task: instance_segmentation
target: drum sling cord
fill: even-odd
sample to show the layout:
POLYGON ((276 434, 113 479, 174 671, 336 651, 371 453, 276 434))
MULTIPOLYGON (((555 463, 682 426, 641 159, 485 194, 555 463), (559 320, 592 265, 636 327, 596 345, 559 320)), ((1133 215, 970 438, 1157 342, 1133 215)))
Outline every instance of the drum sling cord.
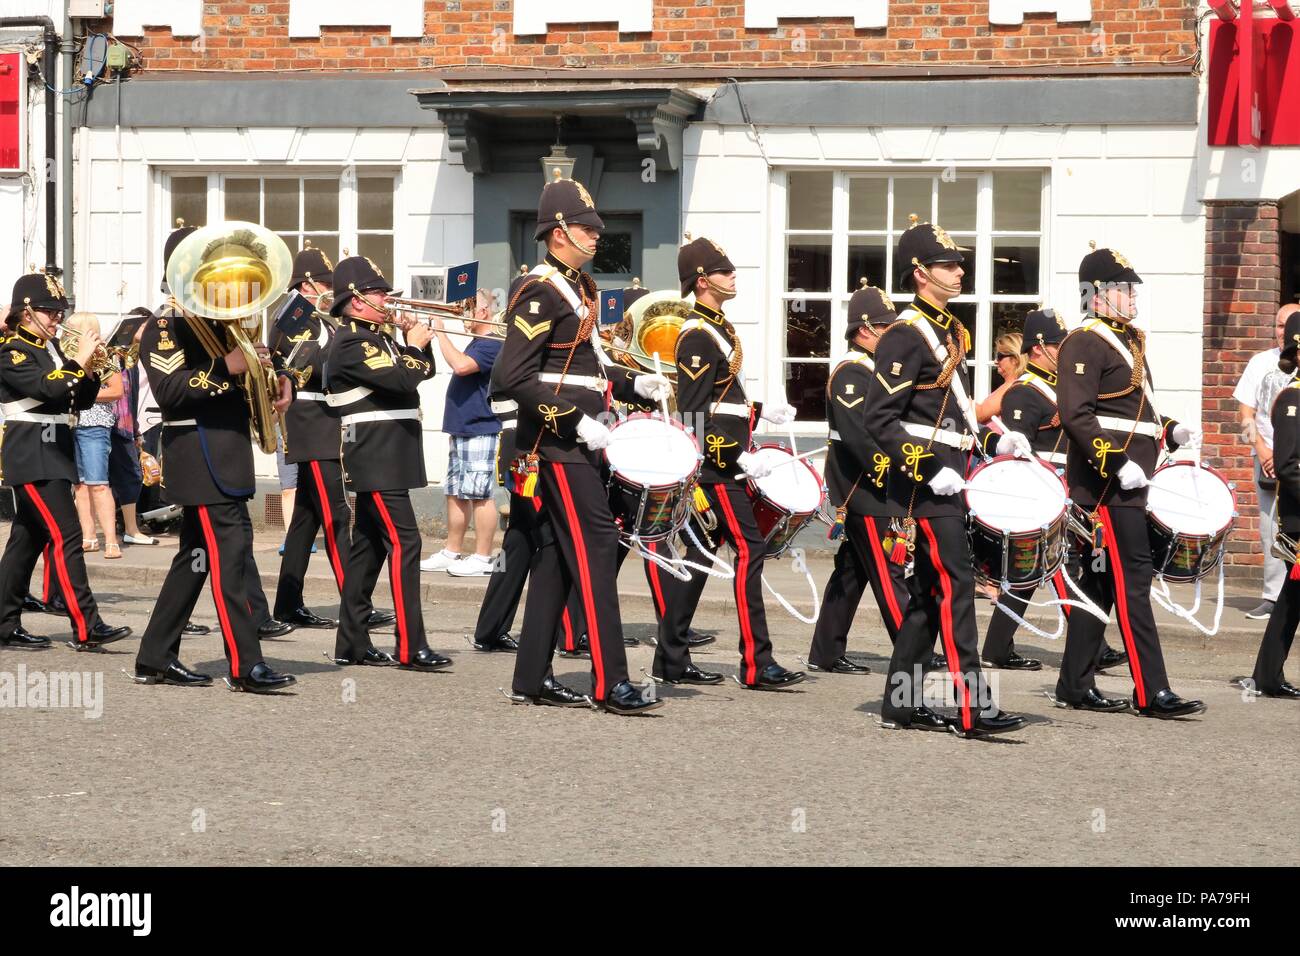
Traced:
MULTIPOLYGON (((881 541, 891 563, 905 566, 909 577, 914 563, 916 527, 913 511, 916 497, 920 487, 919 475, 913 485, 906 516, 902 519, 890 519, 890 533, 881 541)), ((924 448, 905 442, 904 451, 910 446, 915 451, 907 453, 916 455, 913 467, 918 469, 921 458, 929 455, 944 415, 952 391, 946 391, 934 425, 934 432, 924 448)), ((914 386, 914 390, 929 390, 947 384, 956 365, 955 361, 946 366, 937 382, 914 386)))
MULTIPOLYGON (((728 363, 728 376, 720 383, 725 387, 714 402, 709 417, 714 416, 738 377, 743 360, 743 350, 737 337, 729 335, 731 341, 732 351, 728 363)), ((717 528, 717 516, 712 513, 711 505, 701 487, 697 484, 691 496, 694 508, 706 536, 717 528)))
MULTIPOLYGON (((1165 610, 1186 621, 1206 636, 1215 636, 1219 630, 1223 608, 1225 563, 1225 556, 1221 554, 1219 560, 1216 605, 1213 625, 1208 629, 1195 618, 1201 604, 1202 578, 1196 580, 1193 603, 1190 608, 1184 608, 1176 602, 1162 573, 1162 569, 1154 569, 1151 591, 1152 599, 1165 610)), ((1275 522, 1277 503, 1275 497, 1273 513, 1275 522)), ((1291 573, 1300 579, 1293 566, 1291 573)))

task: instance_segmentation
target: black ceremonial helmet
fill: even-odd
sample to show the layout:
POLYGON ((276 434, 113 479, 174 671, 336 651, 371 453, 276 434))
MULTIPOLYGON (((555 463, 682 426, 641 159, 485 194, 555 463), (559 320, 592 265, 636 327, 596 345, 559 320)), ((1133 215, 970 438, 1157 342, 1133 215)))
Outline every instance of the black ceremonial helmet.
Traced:
POLYGON ((312 246, 309 239, 304 248, 295 256, 292 276, 289 283, 290 289, 298 289, 302 284, 311 281, 323 286, 331 286, 333 275, 333 265, 324 251, 312 246))
POLYGON ((34 271, 19 278, 14 285, 10 308, 10 312, 15 326, 27 308, 61 313, 67 311, 70 307, 63 288, 56 277, 40 272, 34 271))
POLYGON ((851 342, 858 330, 868 325, 881 326, 891 324, 897 317, 896 309, 883 290, 869 285, 865 277, 860 280, 860 288, 854 293, 849 302, 845 338, 851 342))
POLYGON ((330 311, 333 316, 340 316, 346 303, 358 294, 377 292, 382 294, 393 293, 393 288, 377 266, 368 258, 361 256, 354 256, 341 260, 333 270, 332 276, 334 299, 330 311))
POLYGON ((603 232, 605 225, 596 210, 594 201, 584 186, 576 180, 560 178, 557 172, 557 178, 544 186, 539 201, 535 239, 542 242, 554 228, 559 227, 572 244, 585 254, 595 256, 595 249, 586 247, 570 233, 569 226, 577 223, 603 232))
POLYGON ((1026 317, 1023 332, 1021 350, 1022 354, 1029 354, 1035 345, 1043 346, 1062 343, 1068 333, 1064 322, 1056 311, 1050 308, 1030 312, 1026 317))
POLYGON ((184 219, 177 218, 176 223, 177 227, 169 236, 165 242, 164 249, 163 278, 161 290, 164 294, 171 294, 166 278, 167 269, 173 254, 185 238, 197 231, 197 227, 187 226, 184 219))
POLYGON ((730 298, 734 295, 714 285, 708 277, 714 273, 735 271, 735 267, 722 247, 705 237, 693 239, 686 233, 687 244, 679 248, 678 261, 679 280, 683 297, 692 293, 697 279, 702 276, 713 290, 726 298, 730 298))
POLYGON ((964 263, 965 259, 962 250, 942 227, 928 222, 922 223, 914 213, 909 218, 912 224, 900 237, 896 248, 895 263, 898 270, 899 287, 909 291, 913 289, 912 274, 917 267, 929 276, 929 266, 941 263, 964 263))

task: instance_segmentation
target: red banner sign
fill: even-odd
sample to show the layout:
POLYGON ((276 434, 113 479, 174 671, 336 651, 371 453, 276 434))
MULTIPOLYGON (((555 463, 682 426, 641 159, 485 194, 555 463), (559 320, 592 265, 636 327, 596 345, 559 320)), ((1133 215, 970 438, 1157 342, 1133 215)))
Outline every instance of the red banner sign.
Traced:
POLYGON ((1208 72, 1209 104, 1208 145, 1242 147, 1300 145, 1300 20, 1254 17, 1251 3, 1242 3, 1240 17, 1232 21, 1216 20, 1211 22, 1208 72))

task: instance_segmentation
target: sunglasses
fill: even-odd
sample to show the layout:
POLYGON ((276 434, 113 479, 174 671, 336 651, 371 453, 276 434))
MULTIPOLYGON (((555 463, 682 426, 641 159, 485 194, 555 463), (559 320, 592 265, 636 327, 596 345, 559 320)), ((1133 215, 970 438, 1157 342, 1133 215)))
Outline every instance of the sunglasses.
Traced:
POLYGON ((1005 359, 1014 359, 1015 355, 1011 353, 996 353, 996 361, 1001 361, 1005 359))

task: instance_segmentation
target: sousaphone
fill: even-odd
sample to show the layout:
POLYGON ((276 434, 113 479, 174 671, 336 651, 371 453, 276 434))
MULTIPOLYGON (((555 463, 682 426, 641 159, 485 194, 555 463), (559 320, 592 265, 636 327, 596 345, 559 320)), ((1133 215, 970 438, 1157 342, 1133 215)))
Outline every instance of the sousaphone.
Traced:
POLYGON ((640 297, 626 311, 624 321, 616 327, 615 337, 617 341, 613 349, 617 357, 626 364, 652 372, 656 370, 654 356, 658 354, 663 374, 675 382, 676 344, 683 324, 692 312, 692 305, 682 298, 677 290, 658 290, 640 297))

